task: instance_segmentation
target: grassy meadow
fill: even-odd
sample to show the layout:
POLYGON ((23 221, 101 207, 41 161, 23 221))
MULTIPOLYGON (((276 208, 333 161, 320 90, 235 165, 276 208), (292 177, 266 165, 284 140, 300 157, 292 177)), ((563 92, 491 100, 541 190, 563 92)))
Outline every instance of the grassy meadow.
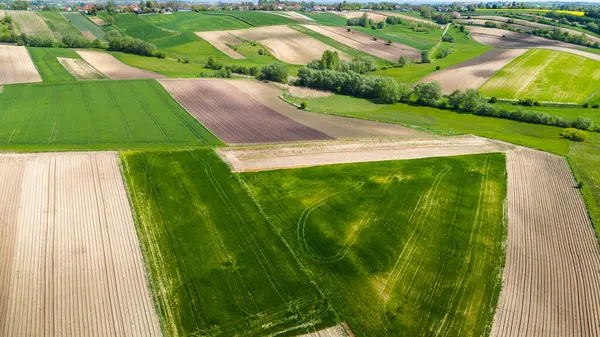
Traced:
POLYGON ((520 56, 492 76, 481 88, 482 93, 491 97, 514 99, 531 99, 541 101, 573 103, 583 103, 600 89, 600 62, 569 53, 542 49, 533 49, 520 56))
POLYGON ((50 48, 28 47, 29 54, 30 54, 34 63, 44 82, 57 82, 72 81, 76 79, 60 64, 56 57, 80 59, 81 57, 74 50, 65 48, 50 48))
POLYGON ((79 31, 84 32, 89 32, 93 34, 97 39, 104 41, 104 31, 98 26, 87 18, 81 13, 77 12, 71 12, 69 13, 62 13, 62 15, 76 27, 79 31))
POLYGON ((314 20, 318 24, 328 26, 345 26, 347 22, 347 19, 339 15, 323 12, 303 12, 302 14, 314 20))
POLYGON ((376 29, 366 28, 358 26, 350 27, 351 29, 361 31, 367 34, 375 36, 383 40, 391 40, 392 42, 401 43, 415 48, 421 50, 428 50, 438 43, 443 32, 443 29, 434 29, 422 32, 415 32, 409 27, 401 24, 393 25, 388 24, 382 29, 376 29))
POLYGON ((131 148, 216 145, 221 142, 178 105, 155 80, 138 80, 136 81, 115 81, 77 82, 55 84, 15 85, 4 86, 4 92, 0 95, 1 117, 0 132, 0 149, 39 150, 68 149, 127 149, 131 148))
POLYGON ((167 330, 173 334, 224 336, 238 335, 257 336, 274 335, 293 336, 345 321, 358 336, 416 336, 441 331, 456 336, 484 335, 489 329, 499 290, 504 254, 505 225, 503 221, 503 202, 506 196, 505 161, 501 154, 331 166, 236 175, 210 150, 195 151, 123 153, 122 159, 137 216, 140 236, 152 272, 157 299, 167 330), (470 315, 461 314, 468 308, 470 315))
POLYGON ((49 28, 54 34, 56 38, 60 41, 64 36, 81 36, 81 32, 59 12, 45 11, 38 11, 37 14, 45 21, 49 28))
POLYGON ((282 15, 280 15, 273 13, 257 11, 242 11, 228 12, 222 11, 220 12, 212 12, 207 14, 215 16, 227 16, 235 18, 244 22, 251 26, 259 27, 260 26, 285 25, 292 24, 296 24, 299 22, 295 20, 282 15))
POLYGON ((159 28, 147 20, 135 14, 119 14, 114 16, 115 20, 113 26, 123 33, 132 37, 135 38, 150 42, 161 39, 167 38, 177 34, 178 33, 159 28))
POLYGON ((238 19, 231 16, 219 15, 212 15, 195 12, 175 12, 175 13, 168 15, 153 14, 143 15, 142 18, 159 27, 170 30, 176 31, 181 33, 188 32, 212 31, 225 30, 234 30, 238 29, 251 28, 252 26, 238 19))

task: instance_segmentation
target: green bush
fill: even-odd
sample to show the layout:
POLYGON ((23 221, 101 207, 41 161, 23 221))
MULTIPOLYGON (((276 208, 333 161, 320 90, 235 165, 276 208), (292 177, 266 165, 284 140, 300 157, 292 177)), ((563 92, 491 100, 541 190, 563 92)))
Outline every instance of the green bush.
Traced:
POLYGON ((489 99, 489 103, 497 103, 497 99, 496 97, 492 97, 489 99))
POLYGON ((405 55, 401 55, 398 61, 398 65, 401 67, 403 67, 407 65, 410 61, 410 59, 405 55))
POLYGON ((307 102, 304 101, 300 103, 300 109, 304 109, 303 110, 307 108, 308 105, 307 102))
POLYGON ((561 132, 560 137, 566 139, 579 142, 583 142, 587 137, 587 135, 584 131, 573 128, 568 128, 566 129, 565 129, 561 132))
POLYGON ((258 78, 264 80, 276 82, 287 83, 287 79, 288 75, 286 67, 278 63, 268 65, 261 67, 261 72, 258 78))
POLYGON ((224 67, 223 66, 220 62, 217 61, 215 57, 211 56, 208 60, 204 67, 210 69, 216 70, 220 70, 224 67))
POLYGON ((455 40, 456 39, 452 36, 448 34, 446 34, 442 37, 442 41, 445 42, 453 43, 455 40))
POLYGON ((594 125, 593 121, 589 118, 578 117, 572 124, 572 127, 575 128, 582 130, 591 130, 594 126, 594 125))

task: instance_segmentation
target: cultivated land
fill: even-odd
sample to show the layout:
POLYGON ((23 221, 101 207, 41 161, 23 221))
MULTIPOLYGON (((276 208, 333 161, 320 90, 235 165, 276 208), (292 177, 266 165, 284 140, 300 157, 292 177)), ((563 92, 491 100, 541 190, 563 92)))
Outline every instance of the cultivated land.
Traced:
POLYGON ((98 39, 104 41, 104 31, 98 26, 89 20, 81 13, 77 12, 67 13, 60 13, 77 28, 84 36, 90 40, 98 39))
POLYGON ((345 26, 348 20, 342 16, 338 15, 328 12, 307 12, 303 14, 313 20, 318 24, 329 26, 345 26))
MULTIPOLYGON (((506 29, 505 27, 513 29, 518 29, 524 32, 534 31, 535 27, 533 27, 517 24, 498 22, 490 21, 495 23, 501 29, 506 29)), ((476 25, 483 26, 491 20, 480 19, 476 19, 480 17, 476 17, 472 19, 461 19, 455 20, 455 23, 462 24, 476 25)))
POLYGON ((600 77, 600 62, 576 55, 550 50, 534 49, 517 58, 489 79, 481 88, 482 92, 486 95, 500 98, 517 99, 529 98, 540 101, 563 102, 582 103, 591 98, 600 88, 598 81, 600 77))
POLYGON ((479 137, 468 136, 464 137, 431 138, 408 140, 386 140, 336 141, 263 147, 230 147, 218 149, 217 152, 225 162, 229 164, 234 172, 257 171, 328 165, 346 163, 374 162, 381 161, 415 159, 421 158, 457 156, 471 154, 502 152, 513 148, 513 146, 479 137))
POLYGON ((156 26, 135 14, 119 14, 114 16, 115 20, 114 25, 122 32, 132 37, 147 41, 151 41, 170 37, 176 35, 177 32, 164 29, 156 26))
POLYGON ((0 45, 0 63, 3 67, 0 67, 0 85, 5 84, 39 82, 42 80, 33 63, 25 47, 21 46, 0 45))
POLYGON ((77 50, 77 53, 88 63, 107 77, 111 79, 151 79, 164 78, 164 76, 153 72, 132 67, 121 62, 108 53, 95 51, 83 50, 77 50))
POLYGON ((437 72, 432 73, 421 80, 423 82, 439 81, 444 94, 448 94, 457 89, 464 90, 470 88, 477 89, 482 86, 485 82, 497 72, 502 69, 513 60, 527 51, 526 49, 510 49, 508 50, 496 49, 487 52, 484 54, 437 72))
POLYGON ((60 58, 59 56, 58 60, 71 75, 78 80, 90 80, 105 79, 106 77, 88 64, 87 62, 81 59, 67 58, 60 58))
POLYGON ((217 49, 233 59, 245 59, 244 55, 241 54, 231 48, 230 46, 240 45, 243 41, 238 38, 229 31, 210 31, 208 32, 197 32, 196 34, 200 37, 208 42, 212 45, 217 49))
POLYGON ((61 65, 58 59, 61 58, 67 58, 80 59, 79 55, 74 50, 66 48, 56 48, 28 47, 28 50, 31 57, 44 82, 54 82, 71 81, 76 79, 61 65))
POLYGON ((325 139, 332 139, 329 136, 295 121, 262 104, 228 82, 217 80, 200 80, 161 80, 160 82, 171 95, 191 114, 223 141, 230 144, 259 143, 282 142, 325 139))
POLYGON ((369 19, 379 22, 380 21, 385 21, 387 17, 386 15, 383 15, 376 12, 370 11, 351 11, 347 12, 346 11, 342 12, 332 12, 335 14, 342 16, 347 19, 354 18, 360 18, 366 13, 369 19))
POLYGON ((0 183, 3 192, 0 198, 0 305, 0 335, 7 337, 34 336, 161 336, 160 326, 149 290, 132 214, 121 174, 121 166, 116 153, 87 153, 16 155, 0 155, 0 183))
POLYGON ((172 335, 196 334, 231 335, 238 333, 260 336, 280 333, 285 336, 305 334, 345 321, 358 336, 398 335, 401 331, 411 335, 423 335, 435 330, 458 336, 459 326, 464 326, 462 336, 480 335, 488 329, 499 288, 500 272, 503 259, 502 239, 504 235, 502 203, 505 197, 504 156, 492 155, 330 166, 297 170, 285 170, 235 175, 210 151, 163 153, 133 153, 124 155, 127 177, 137 211, 141 237, 157 288, 161 312, 172 335), (456 315, 469 308, 471 316, 456 315))
POLYGON ((10 15, 13 19, 13 23, 17 26, 19 32, 25 34, 29 36, 40 36, 49 38, 54 40, 55 37, 42 18, 38 16, 35 12, 31 11, 10 11, 10 15))
POLYGON ((72 24, 59 12, 47 11, 40 11, 36 12, 47 24, 49 29, 53 32, 56 39, 60 41, 63 37, 68 36, 82 36, 81 32, 72 24))
POLYGON ((203 13, 193 12, 176 12, 170 15, 150 14, 141 16, 143 19, 161 28, 182 33, 188 32, 218 31, 223 30, 233 30, 246 28, 250 28, 250 25, 232 16, 218 15, 211 15, 203 13))
POLYGON ((181 108, 156 81, 101 81, 99 82, 76 82, 46 85, 17 85, 5 86, 0 98, 2 109, 2 122, 0 126, 0 148, 34 150, 108 148, 126 149, 133 148, 188 146, 200 146, 221 143, 181 108))
POLYGON ((331 27, 312 25, 303 25, 303 27, 310 29, 318 33, 326 36, 334 40, 353 48, 372 55, 392 62, 396 62, 400 56, 404 55, 414 60, 420 58, 420 51, 415 48, 397 43, 387 46, 385 39, 375 41, 372 36, 355 30, 348 32, 346 28, 340 27, 331 27))
POLYGON ((338 324, 338 325, 321 330, 311 333, 302 335, 297 337, 349 337, 353 336, 348 327, 344 324, 338 324))
POLYGON ((524 335, 547 336, 598 336, 600 332, 600 251, 593 228, 578 190, 574 188, 575 182, 567 164, 563 158, 545 153, 524 149, 507 153, 508 187, 508 244, 506 248, 507 257, 504 272, 504 283, 495 318, 491 336, 520 336, 524 335))

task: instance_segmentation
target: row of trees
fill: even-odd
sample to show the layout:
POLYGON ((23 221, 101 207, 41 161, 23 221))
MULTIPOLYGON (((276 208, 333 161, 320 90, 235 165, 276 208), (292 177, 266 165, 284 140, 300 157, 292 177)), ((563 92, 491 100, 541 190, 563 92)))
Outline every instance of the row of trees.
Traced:
POLYGON ((363 56, 355 58, 350 61, 341 60, 338 53, 327 50, 322 54, 321 60, 314 60, 308 63, 306 67, 318 70, 332 70, 336 71, 349 72, 349 71, 361 74, 376 71, 378 68, 373 58, 367 56, 363 56))
POLYGON ((395 16, 387 16, 385 23, 392 25, 401 25, 409 27, 416 32, 423 32, 435 30, 440 29, 438 25, 421 22, 413 21, 415 20, 410 20, 395 16))
POLYGON ((156 46, 150 43, 137 39, 135 39, 129 36, 122 36, 118 30, 112 30, 105 34, 105 38, 108 42, 108 49, 114 51, 118 51, 145 56, 152 56, 160 58, 165 58, 165 53, 157 50, 156 46))
POLYGON ((532 34, 550 39, 562 41, 575 44, 593 47, 597 48, 599 47, 598 43, 591 43, 584 34, 569 34, 568 32, 560 30, 559 28, 553 28, 552 30, 539 28, 531 31, 532 34))
POLYGON ((362 13, 364 14, 360 17, 356 18, 349 18, 347 21, 346 25, 349 26, 353 26, 370 27, 373 29, 382 29, 385 27, 386 23, 385 21, 377 21, 373 20, 368 17, 367 13, 362 13))

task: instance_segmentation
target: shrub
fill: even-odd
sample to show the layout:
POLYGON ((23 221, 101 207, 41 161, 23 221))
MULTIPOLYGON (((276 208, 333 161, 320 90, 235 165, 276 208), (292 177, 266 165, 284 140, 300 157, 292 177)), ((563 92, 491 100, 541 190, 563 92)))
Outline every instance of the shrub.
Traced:
POLYGON ((533 106, 533 100, 531 99, 523 99, 518 101, 518 104, 524 106, 533 106))
POLYGON ((577 129, 584 130, 591 130, 594 126, 594 124, 592 120, 588 118, 579 117, 572 123, 572 127, 577 129))
POLYGON ((166 58, 166 56, 165 52, 159 51, 155 53, 155 57, 162 59, 166 58))
POLYGON ((566 139, 579 142, 583 142, 587 137, 587 134, 583 131, 577 129, 571 128, 566 128, 568 129, 564 129, 560 134, 560 137, 566 139))
POLYGON ((424 63, 430 63, 431 61, 429 57, 428 51, 424 50, 423 50, 421 54, 421 62, 424 63))
POLYGON ((428 83, 420 83, 416 85, 414 89, 414 93, 417 98, 417 101, 421 103, 421 104, 425 104, 430 106, 434 106, 437 101, 442 97, 442 93, 441 88, 439 82, 435 81, 428 83))
POLYGON ((448 42, 453 43, 455 41, 454 37, 448 34, 446 34, 442 37, 442 41, 444 42, 448 42))
POLYGON ((64 36, 61 40, 64 45, 69 48, 86 48, 90 47, 92 43, 88 40, 86 39, 82 36, 64 36))
POLYGON ((304 109, 303 110, 307 108, 308 105, 307 102, 304 101, 300 103, 300 109, 304 109))
POLYGON ((439 59, 445 58, 446 57, 454 52, 454 48, 452 47, 446 47, 448 48, 443 48, 439 50, 436 57, 439 59))
POLYGON ((589 108, 590 104, 587 102, 583 104, 583 108, 589 108))
POLYGON ((600 105, 599 104, 595 104, 591 107, 595 109, 596 109, 600 108, 600 105))
POLYGON ((436 69, 435 67, 436 71, 441 69, 442 68, 438 65, 437 67, 436 65, 436 69))
POLYGON ((401 55, 398 61, 398 65, 401 67, 404 67, 406 65, 410 62, 409 58, 405 55, 401 55))
POLYGON ((283 65, 276 63, 268 65, 261 67, 261 73, 258 78, 262 80, 272 81, 277 82, 286 83, 288 75, 287 70, 283 65))
POLYGON ((257 76, 260 74, 260 71, 258 67, 253 67, 249 68, 249 75, 256 77, 257 76))
POLYGON ((537 101, 534 101, 533 104, 534 106, 538 106, 538 107, 542 105, 537 101))
POLYGON ((155 56, 157 52, 156 46, 150 43, 137 39, 128 36, 122 37, 118 31, 113 30, 105 34, 105 37, 108 41, 108 46, 109 50, 118 51, 145 56, 155 56))
POLYGON ((211 56, 208 60, 205 66, 205 68, 216 70, 220 70, 224 67, 223 66, 220 62, 217 61, 215 57, 211 56))
POLYGON ((497 99, 496 97, 492 97, 489 99, 489 103, 497 103, 497 99))

